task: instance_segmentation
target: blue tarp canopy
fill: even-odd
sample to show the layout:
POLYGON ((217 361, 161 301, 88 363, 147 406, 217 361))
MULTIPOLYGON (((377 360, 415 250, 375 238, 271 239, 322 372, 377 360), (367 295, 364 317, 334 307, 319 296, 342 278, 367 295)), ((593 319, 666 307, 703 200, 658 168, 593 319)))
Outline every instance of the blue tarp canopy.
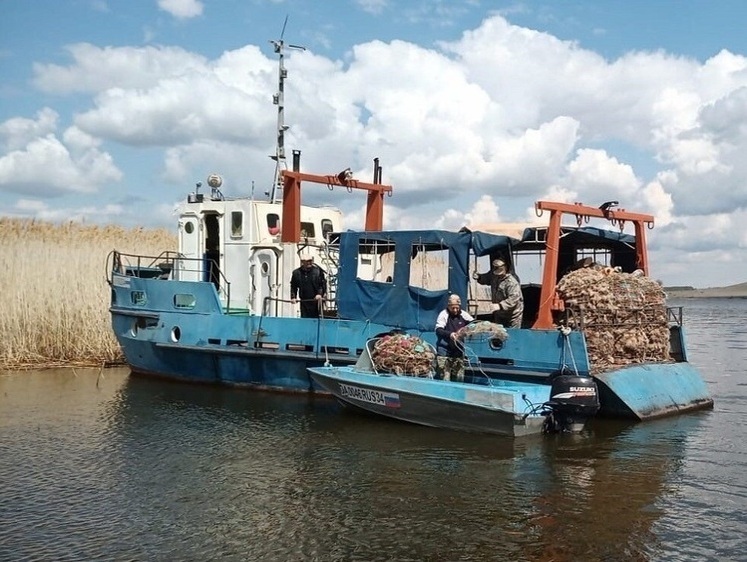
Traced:
POLYGON ((362 320, 391 325, 404 329, 429 331, 434 329, 437 315, 445 308, 448 295, 457 293, 466 304, 470 276, 469 263, 470 255, 510 256, 513 245, 520 241, 509 237, 477 232, 453 232, 437 230, 416 230, 418 231, 345 232, 339 234, 340 258, 338 273, 337 307, 339 318, 362 320), (422 249, 429 251, 448 251, 448 289, 432 290, 410 286, 410 261, 422 249), (381 253, 394 251, 394 267, 391 282, 373 281, 358 278, 359 253, 381 253))

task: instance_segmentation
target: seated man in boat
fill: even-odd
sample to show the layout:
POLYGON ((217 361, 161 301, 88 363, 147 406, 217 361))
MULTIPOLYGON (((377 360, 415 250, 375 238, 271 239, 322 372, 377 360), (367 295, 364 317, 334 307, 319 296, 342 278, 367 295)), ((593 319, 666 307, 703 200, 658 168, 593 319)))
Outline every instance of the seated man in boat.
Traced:
POLYGON ((324 272, 320 267, 313 262, 313 255, 309 253, 303 253, 300 257, 301 266, 292 272, 290 287, 291 287, 291 302, 295 304, 297 301, 297 296, 300 301, 300 310, 302 318, 319 318, 323 299, 326 294, 326 280, 324 272))
POLYGON ((490 285, 493 314, 493 322, 508 327, 517 328, 521 327, 524 306, 521 287, 516 277, 508 272, 508 268, 505 261, 501 259, 494 259, 492 263, 492 271, 482 274, 474 272, 473 276, 481 285, 490 285))
POLYGON ((469 323, 473 321, 473 317, 465 311, 461 310, 461 299, 457 294, 451 294, 448 299, 446 309, 442 310, 436 320, 435 330, 437 337, 437 376, 445 380, 464 381, 464 348, 456 333, 469 323))

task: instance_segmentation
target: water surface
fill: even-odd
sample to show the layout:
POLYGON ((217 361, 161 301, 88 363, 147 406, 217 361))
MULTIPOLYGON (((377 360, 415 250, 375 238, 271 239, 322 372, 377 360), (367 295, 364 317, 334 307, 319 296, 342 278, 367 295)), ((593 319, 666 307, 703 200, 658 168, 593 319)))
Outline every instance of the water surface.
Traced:
POLYGON ((595 420, 587 434, 511 439, 423 428, 344 412, 329 398, 269 394, 156 381, 130 376, 126 369, 33 371, 0 375, 0 560, 571 560, 737 560, 745 558, 747 427, 747 299, 688 300, 670 303, 685 305, 690 359, 701 369, 716 402, 715 410, 639 424, 595 420))

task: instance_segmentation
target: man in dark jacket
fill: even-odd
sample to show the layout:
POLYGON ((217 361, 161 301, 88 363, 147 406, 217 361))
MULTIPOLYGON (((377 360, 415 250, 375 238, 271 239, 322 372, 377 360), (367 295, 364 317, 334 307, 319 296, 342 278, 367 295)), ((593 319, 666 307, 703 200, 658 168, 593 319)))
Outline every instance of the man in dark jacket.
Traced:
POLYGON ((448 299, 446 308, 437 317, 435 329, 437 339, 437 373, 443 380, 463 381, 464 377, 464 347, 458 336, 458 331, 472 321, 473 317, 465 311, 461 310, 461 299, 457 294, 451 294, 448 299))
POLYGON ((290 284, 291 288, 291 302, 295 304, 300 298, 300 305, 301 317, 306 318, 319 318, 322 305, 322 301, 326 294, 326 278, 323 270, 313 262, 313 255, 306 253, 301 255, 301 266, 293 271, 290 284))

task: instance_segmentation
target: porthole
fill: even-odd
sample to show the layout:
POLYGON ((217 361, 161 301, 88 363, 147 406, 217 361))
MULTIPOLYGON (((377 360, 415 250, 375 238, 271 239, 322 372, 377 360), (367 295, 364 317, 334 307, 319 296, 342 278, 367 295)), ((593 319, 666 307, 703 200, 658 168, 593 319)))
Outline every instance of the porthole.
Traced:
POLYGON ((504 342, 498 338, 491 338, 489 342, 490 348, 494 350, 499 350, 503 348, 504 346, 504 342))
POLYGON ((185 231, 188 235, 194 232, 194 223, 190 221, 187 221, 184 226, 185 231))
POLYGON ((181 332, 180 327, 176 326, 172 328, 171 333, 171 341, 175 343, 179 341, 181 336, 181 332))
POLYGON ((261 270, 262 274, 266 275, 268 273, 269 269, 269 265, 267 262, 263 262, 261 265, 261 270))

